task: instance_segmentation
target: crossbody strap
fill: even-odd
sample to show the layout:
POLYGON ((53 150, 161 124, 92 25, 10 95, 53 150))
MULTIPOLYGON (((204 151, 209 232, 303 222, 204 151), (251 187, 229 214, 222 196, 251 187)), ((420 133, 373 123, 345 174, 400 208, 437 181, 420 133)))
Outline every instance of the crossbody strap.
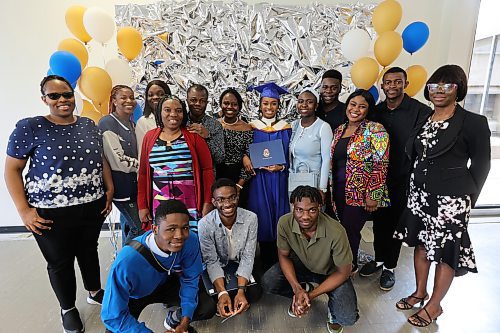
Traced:
POLYGON ((131 247, 141 254, 157 271, 162 272, 167 272, 164 268, 160 266, 153 256, 153 255, 143 244, 138 241, 134 240, 130 240, 128 244, 126 245, 131 247))

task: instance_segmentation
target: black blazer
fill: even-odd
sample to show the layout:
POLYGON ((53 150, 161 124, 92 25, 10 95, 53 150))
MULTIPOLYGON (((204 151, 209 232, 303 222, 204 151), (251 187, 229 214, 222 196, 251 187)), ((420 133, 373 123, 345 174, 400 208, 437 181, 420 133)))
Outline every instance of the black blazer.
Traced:
MULTIPOLYGON (((428 193, 443 195, 461 195, 470 194, 472 202, 472 207, 474 207, 481 190, 489 172, 491 161, 490 133, 486 117, 465 110, 457 104, 454 116, 448 120, 449 126, 444 132, 436 145, 427 151, 428 165, 425 184, 428 193)), ((414 142, 423 125, 427 122, 428 117, 416 125, 406 145, 406 152, 413 164, 417 156, 414 147, 414 142)))

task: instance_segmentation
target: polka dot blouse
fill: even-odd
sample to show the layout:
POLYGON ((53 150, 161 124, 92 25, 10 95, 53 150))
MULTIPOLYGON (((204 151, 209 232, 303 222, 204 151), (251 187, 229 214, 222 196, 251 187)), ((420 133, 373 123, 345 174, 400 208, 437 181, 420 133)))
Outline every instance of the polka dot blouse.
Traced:
POLYGON ((20 120, 10 136, 6 153, 13 158, 22 159, 29 159, 29 168, 25 178, 25 191, 30 205, 39 208, 57 208, 71 206, 95 201, 104 195, 104 188, 102 174, 102 155, 103 151, 102 134, 91 119, 78 117, 76 123, 65 125, 54 124, 42 116, 20 120))

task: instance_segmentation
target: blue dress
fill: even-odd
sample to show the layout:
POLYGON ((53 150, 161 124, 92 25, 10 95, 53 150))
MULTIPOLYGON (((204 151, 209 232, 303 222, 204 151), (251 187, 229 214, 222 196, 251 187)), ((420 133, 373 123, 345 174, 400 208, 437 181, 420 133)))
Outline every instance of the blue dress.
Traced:
POLYGON ((259 242, 274 242, 277 238, 277 224, 280 217, 285 214, 290 212, 290 207, 288 199, 288 172, 289 164, 288 160, 289 152, 289 146, 291 134, 291 126, 282 120, 267 126, 262 120, 256 120, 250 123, 253 128, 253 142, 256 143, 281 139, 283 143, 283 147, 286 160, 285 170, 281 172, 271 172, 259 169, 255 169, 256 174, 251 180, 249 187, 249 192, 248 209, 255 213, 258 217, 258 236, 257 238, 259 242))

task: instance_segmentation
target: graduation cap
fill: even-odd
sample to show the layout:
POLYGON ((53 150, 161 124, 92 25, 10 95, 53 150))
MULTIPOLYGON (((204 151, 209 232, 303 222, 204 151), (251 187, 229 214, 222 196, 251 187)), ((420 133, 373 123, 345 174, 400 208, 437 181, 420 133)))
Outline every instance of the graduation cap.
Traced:
POLYGON ((256 90, 261 94, 261 97, 268 97, 280 100, 280 95, 289 93, 287 90, 279 86, 273 82, 268 82, 270 83, 266 83, 259 86, 253 87, 253 86, 248 88, 249 91, 256 90))

